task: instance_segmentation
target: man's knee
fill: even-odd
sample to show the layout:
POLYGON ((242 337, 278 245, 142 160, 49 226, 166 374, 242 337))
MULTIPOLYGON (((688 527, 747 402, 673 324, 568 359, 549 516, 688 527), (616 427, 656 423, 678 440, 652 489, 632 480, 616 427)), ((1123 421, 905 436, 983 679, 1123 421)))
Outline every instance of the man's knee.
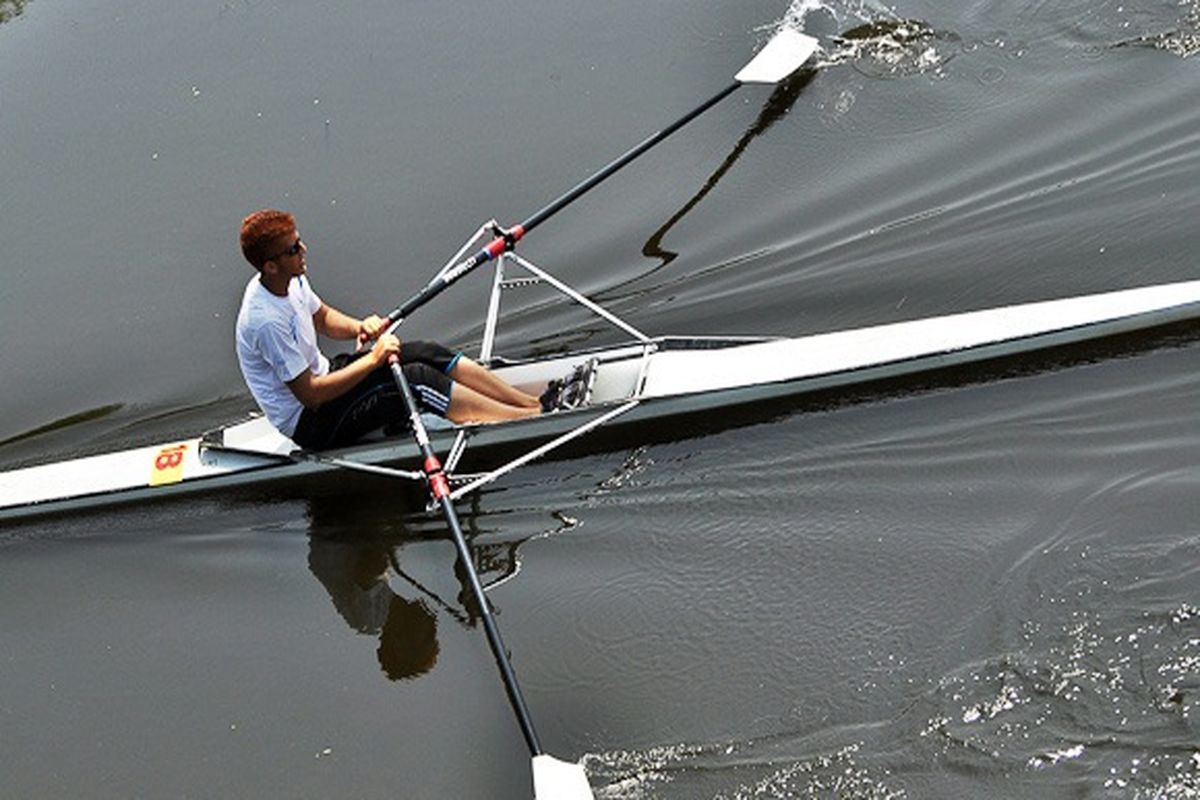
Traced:
POLYGON ((431 366, 423 362, 413 362, 402 365, 402 369, 406 378, 410 384, 436 385, 439 377, 445 377, 431 366))
POLYGON ((412 389, 414 396, 422 410, 430 411, 445 417, 449 406, 452 382, 444 373, 425 363, 409 363, 403 365, 402 370, 412 389))
POLYGON ((402 360, 406 363, 422 363, 427 364, 443 372, 449 372, 457 358, 457 354, 440 344, 432 341, 413 340, 404 342, 402 346, 402 360))

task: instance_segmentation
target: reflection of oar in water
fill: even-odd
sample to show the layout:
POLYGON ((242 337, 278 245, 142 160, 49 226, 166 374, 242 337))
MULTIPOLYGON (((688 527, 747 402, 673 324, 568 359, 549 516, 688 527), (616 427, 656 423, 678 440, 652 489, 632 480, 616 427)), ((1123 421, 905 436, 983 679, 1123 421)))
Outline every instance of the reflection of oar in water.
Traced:
MULTIPOLYGON (((586 775, 581 765, 562 761, 546 754, 543 750, 474 565, 451 498, 449 486, 441 464, 433 450, 409 385, 396 358, 391 365, 394 379, 406 406, 414 439, 422 455, 424 477, 434 501, 440 508, 448 526, 469 586, 480 611, 488 641, 514 711, 531 754, 535 800, 585 800, 593 797, 586 775)), ((694 118, 733 92, 744 83, 777 83, 796 71, 816 51, 816 40, 790 29, 784 29, 775 35, 766 45, 735 77, 733 83, 666 128, 652 136, 514 228, 499 234, 479 252, 457 265, 444 271, 415 296, 389 314, 393 327, 476 266, 511 250, 524 235, 694 118)))
MULTIPOLYGON (((750 143, 788 113, 804 89, 816 75, 816 71, 807 71, 792 76, 778 85, 765 104, 758 118, 746 131, 720 166, 713 173, 698 192, 657 230, 652 234, 643 247, 642 254, 648 257, 661 259, 662 263, 632 280, 641 280, 664 267, 677 257, 678 253, 663 248, 662 242, 668 232, 699 203, 719 182, 739 158, 750 143)), ((888 35, 903 44, 912 41, 923 41, 936 35, 928 26, 911 20, 890 19, 857 26, 835 37, 835 41, 867 41, 888 35)), ((613 300, 617 298, 611 293, 619 284, 595 299, 613 300)), ((876 8, 886 15, 894 18, 894 13, 884 8, 876 8)))
MULTIPOLYGON (((409 584, 433 603, 465 626, 474 626, 475 618, 468 607, 465 611, 452 605, 402 568, 394 550, 389 556, 390 566, 397 576, 409 584)), ((501 585, 516 575, 516 550, 519 543, 511 543, 503 547, 510 552, 505 562, 507 566, 499 577, 485 583, 481 574, 481 582, 486 590, 501 585)), ((470 586, 465 584, 459 596, 459 602, 463 602, 464 595, 469 594, 470 586)), ((482 565, 483 575, 488 573, 487 564, 482 565)), ((463 575, 457 571, 459 579, 463 581, 463 575)), ((478 567, 475 574, 480 574, 478 567)), ((476 553, 480 550, 476 545, 476 553)))
MULTIPOLYGON (((697 194, 693 197, 660 227, 645 243, 642 252, 647 257, 661 259, 662 263, 635 279, 640 280, 664 267, 677 257, 678 253, 663 249, 661 243, 666 234, 701 201, 718 183, 739 158, 750 143, 786 114, 815 75, 815 70, 794 75, 778 85, 767 101, 757 120, 746 131, 720 166, 711 175, 697 194)), ((604 299, 612 299, 610 294, 604 299)))
POLYGON ((470 615, 452 606, 435 593, 412 576, 399 566, 399 562, 394 553, 390 557, 391 566, 394 572, 437 606, 447 613, 460 623, 468 626, 472 624, 470 615))
POLYGON ((776 84, 796 72, 815 52, 818 46, 817 40, 790 28, 783 28, 736 74, 732 83, 685 115, 649 137, 516 226, 500 232, 484 247, 466 259, 445 269, 415 295, 389 313, 388 318, 393 328, 452 284, 479 265, 496 258, 510 250, 528 233, 704 112, 747 83, 776 84))

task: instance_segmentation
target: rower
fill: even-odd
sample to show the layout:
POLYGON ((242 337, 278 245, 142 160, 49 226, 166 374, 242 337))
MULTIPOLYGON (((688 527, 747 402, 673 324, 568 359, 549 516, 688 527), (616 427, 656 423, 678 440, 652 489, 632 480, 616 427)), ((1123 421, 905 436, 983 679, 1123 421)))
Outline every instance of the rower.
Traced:
POLYGON ((422 409, 457 423, 476 423, 518 419, 541 414, 539 399, 504 382, 479 364, 434 342, 402 341, 386 331, 387 321, 375 314, 358 319, 328 305, 314 291, 307 277, 307 247, 299 235, 293 214, 272 209, 255 211, 243 219, 240 235, 241 252, 258 273, 246 285, 236 324, 236 350, 242 374, 258 406, 276 429, 302 447, 314 450, 345 446, 380 428, 405 424, 407 416, 387 362, 397 356, 422 409), (357 340, 363 346, 374 339, 371 348, 327 358, 317 346, 317 333, 334 339, 357 340))

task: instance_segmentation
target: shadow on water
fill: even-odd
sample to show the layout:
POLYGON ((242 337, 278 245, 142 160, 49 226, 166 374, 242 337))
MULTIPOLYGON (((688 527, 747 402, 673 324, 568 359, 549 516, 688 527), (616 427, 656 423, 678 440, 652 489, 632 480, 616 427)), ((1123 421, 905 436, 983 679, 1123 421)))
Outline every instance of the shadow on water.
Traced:
MULTIPOLYGON (((451 598, 433 587, 441 576, 422 577, 420 566, 405 566, 404 548, 427 537, 444 538, 445 534, 439 523, 398 517, 394 501, 375 492, 375 503, 364 497, 351 502, 344 496, 320 496, 309 499, 309 568, 327 592, 337 612, 353 631, 378 639, 377 656, 381 670, 391 680, 412 680, 434 669, 440 649, 437 636, 438 612, 471 629, 482 617, 475 603, 463 565, 455 558, 452 566, 458 592, 451 598)), ((519 565, 518 548, 525 540, 483 544, 471 541, 478 537, 474 515, 462 515, 473 563, 485 589, 499 584, 516 575, 519 565)))
POLYGON ((202 400, 187 405, 159 408, 127 403, 112 403, 83 410, 0 439, 0 470, 16 469, 67 458, 79 458, 143 446, 160 445, 166 440, 188 438, 200 430, 248 417, 251 401, 241 394, 202 400))
POLYGON ((9 445, 47 433, 58 431, 77 425, 106 418, 125 407, 120 402, 101 406, 73 414, 10 437, 0 441, 0 448, 9 445))

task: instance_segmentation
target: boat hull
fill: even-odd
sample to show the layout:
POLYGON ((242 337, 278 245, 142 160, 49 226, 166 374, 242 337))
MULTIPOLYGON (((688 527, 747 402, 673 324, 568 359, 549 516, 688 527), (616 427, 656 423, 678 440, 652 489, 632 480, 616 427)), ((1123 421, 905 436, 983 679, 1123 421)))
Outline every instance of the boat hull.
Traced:
MULTIPOLYGON (((991 309, 789 339, 667 338, 545 359, 494 365, 498 375, 533 391, 590 359, 597 362, 594 392, 588 407, 524 420, 466 427, 470 467, 489 468, 505 455, 563 436, 589 419, 635 399, 638 404, 604 426, 606 430, 642 425, 668 418, 816 393, 829 393, 961 365, 994 360, 1164 326, 1200 317, 1200 281, 1186 282, 991 309)), ((328 462, 293 457, 293 445, 260 418, 224 428, 220 434, 0 473, 0 521, 106 505, 305 478, 344 469, 328 462)), ((323 455, 364 464, 414 467, 418 461, 417 447, 405 438, 381 439, 323 455)), ((435 449, 445 453, 460 430, 452 426, 430 432, 435 449)), ((585 441, 595 448, 612 439, 592 432, 585 441)))

